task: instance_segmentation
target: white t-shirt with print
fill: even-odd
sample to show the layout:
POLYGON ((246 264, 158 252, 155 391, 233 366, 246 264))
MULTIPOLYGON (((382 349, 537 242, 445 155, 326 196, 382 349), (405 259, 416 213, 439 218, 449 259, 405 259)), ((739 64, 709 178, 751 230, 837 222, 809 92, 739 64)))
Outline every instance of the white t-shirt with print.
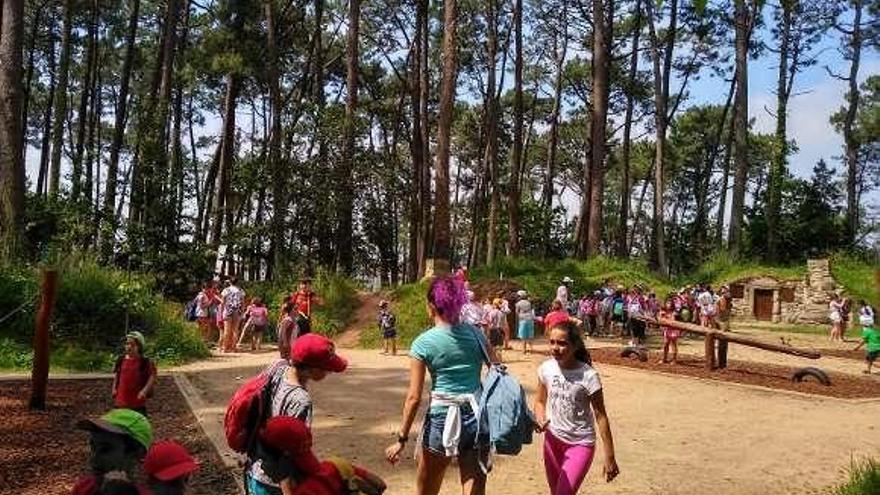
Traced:
POLYGON ((538 377, 547 389, 547 417, 550 431, 554 436, 567 443, 578 445, 593 445, 596 440, 594 420, 589 397, 602 388, 598 372, 587 364, 571 369, 561 369, 556 359, 548 359, 538 368, 538 377))
POLYGON ((556 295, 556 300, 558 300, 562 303, 564 307, 568 305, 569 293, 568 289, 565 285, 561 285, 557 288, 556 295))

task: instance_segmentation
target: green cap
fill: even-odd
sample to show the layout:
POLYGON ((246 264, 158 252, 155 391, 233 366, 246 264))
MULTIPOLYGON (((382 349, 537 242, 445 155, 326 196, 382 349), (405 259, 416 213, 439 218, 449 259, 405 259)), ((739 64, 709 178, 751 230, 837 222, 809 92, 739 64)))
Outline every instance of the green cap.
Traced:
POLYGON ((106 413, 99 419, 88 419, 82 420, 77 423, 77 428, 89 431, 107 431, 113 433, 129 436, 130 437, 148 449, 152 443, 153 437, 152 427, 146 417, 135 411, 128 409, 113 409, 106 413))
POLYGON ((132 331, 126 334, 126 339, 132 339, 138 342, 142 350, 146 345, 145 338, 141 332, 137 331, 132 331))

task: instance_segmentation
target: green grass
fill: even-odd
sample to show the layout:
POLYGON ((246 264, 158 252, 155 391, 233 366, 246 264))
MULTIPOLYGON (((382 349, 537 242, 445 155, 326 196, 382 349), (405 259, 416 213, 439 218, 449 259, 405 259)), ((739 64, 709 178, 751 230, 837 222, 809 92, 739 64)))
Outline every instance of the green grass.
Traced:
POLYGON ((827 335, 829 330, 827 325, 798 324, 758 322, 733 323, 734 328, 768 330, 772 332, 805 334, 816 335, 827 335))
MULTIPOLYGON (((403 285, 394 290, 391 295, 391 310, 396 317, 398 334, 398 346, 406 348, 422 331, 434 325, 427 314, 426 305, 427 282, 403 285)), ((361 333, 359 344, 363 347, 372 348, 381 347, 382 339, 378 329, 374 327, 372 331, 368 330, 361 333)))
MULTIPOLYGON (((876 286, 874 271, 875 267, 868 262, 851 255, 837 254, 832 257, 830 262, 832 274, 837 281, 844 287, 846 292, 853 298, 856 304, 861 298, 872 303, 876 307, 880 307, 880 295, 876 286)), ((855 304, 853 310, 859 309, 855 304)))
MULTIPOLYGON (((88 258, 72 256, 57 263, 58 277, 57 298, 50 335, 51 354, 50 363, 52 371, 111 371, 115 355, 120 354, 128 320, 130 330, 138 330, 145 334, 147 342, 146 353, 162 366, 177 364, 208 355, 208 350, 201 341, 195 324, 184 321, 180 305, 168 302, 158 295, 153 280, 149 277, 103 267, 88 258)), ((0 326, 0 369, 23 371, 31 367, 33 357, 31 348, 34 332, 35 298, 39 281, 39 272, 34 268, 2 266, 0 270, 0 315, 6 315, 25 304, 24 308, 0 326)))
POLYGON ((764 265, 756 261, 744 260, 737 260, 725 253, 717 253, 699 267, 695 273, 682 278, 681 283, 711 283, 714 287, 748 278, 769 277, 781 280, 796 280, 803 279, 807 272, 806 263, 790 266, 774 266, 764 265))
POLYGON ((620 284, 629 287, 637 283, 654 290, 660 299, 673 290, 672 284, 649 270, 646 263, 640 260, 620 260, 601 256, 584 261, 570 259, 562 260, 537 260, 522 258, 504 258, 491 265, 474 269, 471 273, 471 280, 506 278, 512 279, 530 293, 533 298, 548 302, 553 298, 562 278, 569 275, 574 281, 572 291, 576 298, 601 286, 606 279, 610 279, 614 284, 620 284))
POLYGON ((849 469, 849 477, 847 481, 833 488, 828 495, 875 495, 880 494, 880 462, 874 459, 864 459, 859 461, 853 460, 849 469))

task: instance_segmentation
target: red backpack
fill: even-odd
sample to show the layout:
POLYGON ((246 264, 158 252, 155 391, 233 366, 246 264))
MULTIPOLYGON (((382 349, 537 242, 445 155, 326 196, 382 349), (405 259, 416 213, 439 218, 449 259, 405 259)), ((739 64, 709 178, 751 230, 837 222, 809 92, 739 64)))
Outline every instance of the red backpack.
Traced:
POLYGON ((240 453, 247 453, 253 446, 257 431, 270 415, 273 388, 281 372, 286 369, 286 361, 278 360, 256 376, 244 383, 238 388, 228 404, 224 421, 224 428, 228 446, 233 450, 240 453))

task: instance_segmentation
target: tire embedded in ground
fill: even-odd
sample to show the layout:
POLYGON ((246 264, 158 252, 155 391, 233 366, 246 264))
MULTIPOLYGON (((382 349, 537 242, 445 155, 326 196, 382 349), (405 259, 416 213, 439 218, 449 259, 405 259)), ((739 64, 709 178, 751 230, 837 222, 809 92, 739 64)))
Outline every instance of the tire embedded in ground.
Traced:
POLYGON ((803 367, 805 368, 800 368, 795 371, 792 376, 792 381, 800 383, 807 377, 813 377, 818 382, 826 386, 831 386, 831 381, 827 374, 821 369, 817 367, 803 367))
POLYGON ((624 348, 621 352, 621 357, 637 357, 639 361, 644 362, 648 360, 647 350, 643 348, 630 346, 624 348))

